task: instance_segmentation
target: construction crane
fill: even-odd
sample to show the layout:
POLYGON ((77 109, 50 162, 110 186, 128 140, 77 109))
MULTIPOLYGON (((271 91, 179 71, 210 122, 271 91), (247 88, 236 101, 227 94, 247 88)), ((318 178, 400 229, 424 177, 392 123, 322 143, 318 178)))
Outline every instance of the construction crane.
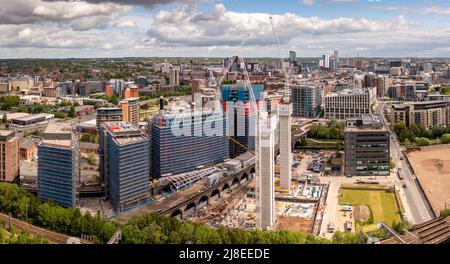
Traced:
POLYGON ((282 57, 280 49, 280 43, 278 35, 276 29, 275 31, 275 26, 272 17, 269 17, 271 26, 277 46, 278 56, 280 60, 281 64, 282 75, 283 74, 284 74, 285 80, 285 91, 284 102, 288 102, 290 101, 289 92, 292 69, 290 65, 288 70, 287 68, 286 70, 286 66, 282 57))

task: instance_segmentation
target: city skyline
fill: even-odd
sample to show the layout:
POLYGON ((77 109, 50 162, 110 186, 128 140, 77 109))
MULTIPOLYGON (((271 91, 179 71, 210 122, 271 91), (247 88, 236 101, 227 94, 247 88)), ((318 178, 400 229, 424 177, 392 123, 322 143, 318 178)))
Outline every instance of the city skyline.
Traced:
POLYGON ((4 36, 0 42, 0 58, 71 58, 124 57, 183 57, 187 55, 195 57, 225 57, 240 53, 245 57, 278 57, 269 17, 273 18, 279 37, 282 50, 295 50, 298 57, 318 57, 332 52, 334 48, 338 48, 342 57, 400 57, 450 57, 450 33, 448 29, 450 9, 449 1, 435 0, 393 1, 381 0, 306 0, 259 4, 255 1, 163 0, 152 1, 138 0, 127 1, 113 0, 58 1, 46 0, 19 1, 5 0, 0 15, 0 33, 4 36))

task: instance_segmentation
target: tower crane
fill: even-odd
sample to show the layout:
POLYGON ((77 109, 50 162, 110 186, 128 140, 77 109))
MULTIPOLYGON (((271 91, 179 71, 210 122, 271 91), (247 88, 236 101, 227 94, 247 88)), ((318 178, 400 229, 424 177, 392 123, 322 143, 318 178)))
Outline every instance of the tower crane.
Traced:
POLYGON ((292 71, 292 67, 290 65, 288 69, 287 70, 283 59, 281 55, 280 47, 280 43, 278 35, 275 29, 275 26, 273 21, 273 17, 269 17, 271 26, 277 46, 278 56, 280 60, 282 69, 282 74, 284 74, 285 79, 284 88, 285 86, 285 91, 284 102, 289 102, 290 100, 289 92, 290 86, 291 75, 292 71))

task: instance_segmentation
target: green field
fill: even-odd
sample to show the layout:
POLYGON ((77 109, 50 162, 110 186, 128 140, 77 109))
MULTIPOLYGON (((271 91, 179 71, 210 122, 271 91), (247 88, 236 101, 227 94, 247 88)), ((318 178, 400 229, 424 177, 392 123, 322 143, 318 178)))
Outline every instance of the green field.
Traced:
POLYGON ((390 193, 382 190, 362 190, 340 189, 339 204, 342 205, 346 204, 351 205, 368 205, 371 209, 373 216, 373 225, 365 227, 364 229, 371 229, 375 227, 375 225, 381 222, 385 222, 389 225, 391 225, 395 222, 400 222, 401 220, 399 210, 397 206, 395 198, 394 193, 390 193))

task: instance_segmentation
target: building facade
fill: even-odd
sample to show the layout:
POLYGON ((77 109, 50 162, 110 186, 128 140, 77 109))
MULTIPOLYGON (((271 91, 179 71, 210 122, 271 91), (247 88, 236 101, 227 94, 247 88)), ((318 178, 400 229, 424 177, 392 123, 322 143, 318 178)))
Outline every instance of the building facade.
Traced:
POLYGON ((412 125, 416 125, 428 129, 435 127, 448 127, 450 124, 449 116, 450 110, 449 102, 445 101, 426 101, 422 102, 411 102, 400 104, 395 104, 391 106, 391 119, 392 127, 399 123, 404 123, 408 128, 412 125))
POLYGON ((5 181, 10 182, 16 179, 19 175, 19 166, 20 168, 19 161, 19 139, 15 136, 15 132, 12 130, 0 130, 0 181, 5 181))
POLYGON ((119 103, 120 108, 121 107, 123 115, 123 121, 125 121, 137 126, 139 125, 139 111, 140 107, 139 102, 139 98, 131 98, 123 100, 122 99, 119 103))
POLYGON ((78 142, 72 134, 70 127, 54 124, 50 124, 44 132, 42 140, 38 147, 38 196, 44 200, 51 200, 59 204, 64 207, 75 207, 77 198, 76 187, 76 182, 79 170, 78 146, 78 142))
POLYGON ((149 140, 138 128, 127 122, 107 122, 102 124, 100 131, 100 139, 99 150, 103 155, 100 166, 102 168, 101 173, 105 183, 108 195, 116 212, 121 213, 135 207, 149 202, 149 165, 150 153, 149 140))
POLYGON ((293 116, 300 117, 309 118, 313 118, 317 117, 320 113, 321 109, 321 90, 319 86, 315 85, 293 85, 291 91, 291 99, 293 103, 293 116))
POLYGON ((388 176, 390 172, 389 164, 390 162, 390 140, 389 133, 385 127, 383 126, 379 117, 374 115, 363 115, 362 117, 346 119, 346 127, 344 131, 345 145, 345 174, 348 176, 388 176))
POLYGON ((101 124, 105 122, 119 121, 123 121, 123 117, 122 108, 112 107, 110 108, 98 108, 97 111, 97 118, 96 120, 97 128, 100 128, 101 124))
POLYGON ((235 157, 244 153, 249 149, 253 150, 255 149, 256 115, 252 107, 252 103, 256 100, 257 103, 261 100, 261 96, 264 90, 264 86, 256 84, 252 85, 253 92, 255 99, 251 94, 248 89, 245 88, 243 83, 239 83, 234 85, 222 85, 222 96, 223 110, 227 119, 226 127, 228 134, 233 140, 229 140, 229 153, 230 157, 235 157))
POLYGON ((348 118, 360 117, 363 115, 372 113, 372 106, 376 99, 376 90, 373 86, 372 88, 366 88, 351 90, 345 90, 338 92, 334 93, 330 93, 325 96, 324 105, 324 118, 328 119, 333 118, 340 120, 344 120, 348 118))
POLYGON ((159 178, 171 174, 173 175, 186 172, 191 171, 200 166, 208 166, 217 164, 222 162, 229 157, 228 144, 228 139, 224 133, 224 116, 220 113, 209 112, 197 113, 186 113, 184 117, 182 114, 171 112, 166 112, 154 118, 151 130, 152 138, 151 146, 152 168, 152 178, 159 178), (204 133, 202 129, 206 122, 216 122, 215 125, 223 124, 222 127, 217 127, 218 135, 208 135, 204 133), (185 119, 187 123, 183 125, 185 134, 177 135, 172 129, 172 124, 181 120, 177 118, 185 119))

